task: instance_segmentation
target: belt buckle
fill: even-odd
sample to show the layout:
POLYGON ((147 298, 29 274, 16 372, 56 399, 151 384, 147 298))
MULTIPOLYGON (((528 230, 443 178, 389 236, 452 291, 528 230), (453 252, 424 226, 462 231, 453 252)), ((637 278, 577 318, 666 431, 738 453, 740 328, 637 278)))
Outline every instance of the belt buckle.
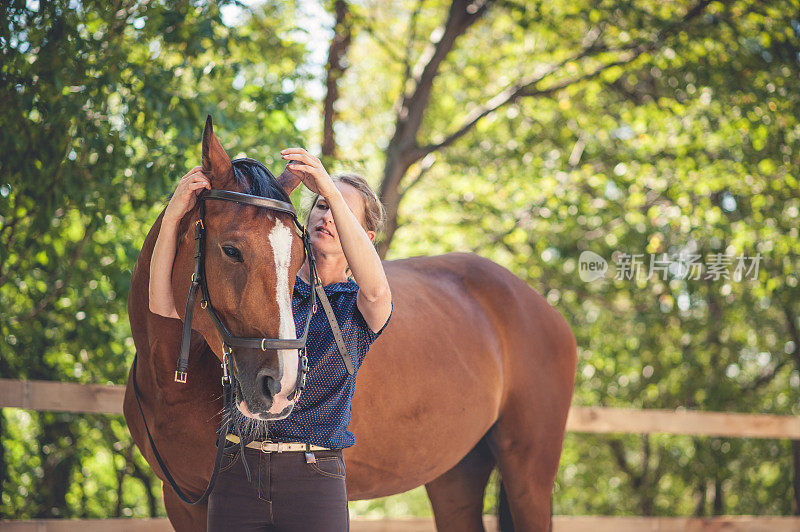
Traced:
POLYGON ((266 448, 269 443, 273 443, 268 440, 265 440, 261 441, 261 450, 263 453, 267 453, 271 452, 266 448))

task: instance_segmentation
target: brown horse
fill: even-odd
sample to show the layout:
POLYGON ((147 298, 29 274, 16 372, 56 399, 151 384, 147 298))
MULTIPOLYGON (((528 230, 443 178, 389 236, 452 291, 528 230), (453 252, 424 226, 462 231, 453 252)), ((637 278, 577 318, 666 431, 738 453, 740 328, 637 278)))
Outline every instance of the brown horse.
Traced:
MULTIPOLYGON (((368 499, 400 493, 425 484, 439 531, 483 531, 482 514, 485 486, 494 467, 498 465, 515 531, 547 531, 551 515, 551 494, 559 462, 576 369, 576 341, 566 321, 544 298, 505 268, 473 254, 451 253, 383 262, 394 299, 393 319, 360 366, 349 429, 355 434, 357 444, 344 450, 349 500, 368 499)), ((219 334, 205 312, 195 305, 188 383, 175 382, 176 357, 180 348, 182 321, 151 313, 148 304, 149 263, 161 223, 160 216, 147 236, 132 275, 129 303, 130 323, 138 355, 137 382, 144 396, 142 406, 158 450, 181 489, 198 496, 208 484, 216 451, 214 443, 222 407, 221 372, 222 347, 219 334)), ((281 213, 219 200, 206 203, 206 273, 214 307, 233 335, 279 337, 275 265, 267 236, 276 224, 290 224, 281 213), (233 272, 224 253, 217 252, 222 243, 235 240, 253 259, 248 269, 233 272)), ((173 275, 174 301, 186 301, 193 267, 195 208, 182 221, 173 275)), ((244 187, 229 176, 230 160, 208 127, 204 136, 203 165, 212 176, 212 187, 243 192, 244 187)), ((205 530, 207 506, 184 505, 165 481, 161 487, 169 519, 177 531, 205 530)), ((129 379, 123 410, 134 440, 158 477, 166 480, 148 441, 129 379)), ((234 353, 249 360, 253 375, 238 375, 245 382, 264 367, 278 373, 285 368, 276 351, 234 353)), ((294 234, 289 280, 289 294, 303 257, 302 245, 294 234)))

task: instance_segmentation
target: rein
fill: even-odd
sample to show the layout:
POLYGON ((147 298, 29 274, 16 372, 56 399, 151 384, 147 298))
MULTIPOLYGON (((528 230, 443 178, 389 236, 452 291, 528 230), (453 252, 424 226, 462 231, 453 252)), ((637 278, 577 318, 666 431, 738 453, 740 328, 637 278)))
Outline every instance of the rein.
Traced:
MULTIPOLYGON (((192 316, 198 288, 202 291, 200 306, 208 312, 223 341, 222 381, 224 402, 222 423, 218 430, 217 451, 212 474, 206 489, 200 497, 193 501, 180 489, 157 450, 145 418, 140 399, 141 394, 136 377, 137 353, 134 358, 132 369, 133 386, 137 402, 153 452, 169 483, 180 499, 187 504, 196 505, 205 501, 212 491, 217 477, 232 417, 235 371, 236 366, 232 361, 233 347, 267 350, 288 349, 298 349, 298 376, 295 388, 289 401, 296 404, 305 386, 308 367, 306 352, 307 337, 312 316, 318 310, 317 297, 321 300, 341 355, 349 374, 354 374, 354 367, 344 345, 338 325, 318 275, 308 230, 298 220, 294 206, 288 202, 225 190, 213 189, 198 196, 200 214, 195 224, 195 267, 192 275, 183 326, 181 347, 174 378, 175 382, 183 384, 187 383, 192 316), (302 336, 295 339, 277 339, 261 337, 234 337, 222 322, 211 304, 204 268, 205 234, 205 201, 210 199, 228 201, 265 208, 290 214, 294 223, 300 231, 309 266, 313 287, 311 291, 311 306, 302 336)), ((249 480, 251 476, 244 454, 244 439, 240 436, 242 461, 249 480)), ((271 176, 270 172, 260 163, 251 159, 243 159, 258 164, 271 176)))

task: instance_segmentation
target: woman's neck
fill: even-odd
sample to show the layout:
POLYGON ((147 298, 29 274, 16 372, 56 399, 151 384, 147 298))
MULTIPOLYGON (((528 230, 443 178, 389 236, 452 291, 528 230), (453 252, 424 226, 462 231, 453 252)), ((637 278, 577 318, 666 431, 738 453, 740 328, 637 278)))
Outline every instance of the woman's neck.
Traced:
MULTIPOLYGON (((348 280, 345 272, 346 261, 344 267, 340 264, 332 264, 331 261, 320 260, 316 257, 316 263, 317 274, 323 286, 339 282, 345 282, 348 280)), ((309 263, 307 259, 301 268, 299 273, 302 280, 311 286, 309 263)))

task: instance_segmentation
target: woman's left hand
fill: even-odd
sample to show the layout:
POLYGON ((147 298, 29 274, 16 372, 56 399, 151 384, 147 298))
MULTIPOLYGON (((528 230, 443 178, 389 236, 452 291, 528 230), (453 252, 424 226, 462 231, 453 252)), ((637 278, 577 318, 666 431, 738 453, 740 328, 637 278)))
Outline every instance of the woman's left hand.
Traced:
POLYGON ((332 194, 337 191, 333 181, 318 158, 311 155, 304 148, 289 148, 281 151, 282 159, 296 161, 288 164, 287 169, 296 176, 313 192, 318 193, 326 199, 332 194))

